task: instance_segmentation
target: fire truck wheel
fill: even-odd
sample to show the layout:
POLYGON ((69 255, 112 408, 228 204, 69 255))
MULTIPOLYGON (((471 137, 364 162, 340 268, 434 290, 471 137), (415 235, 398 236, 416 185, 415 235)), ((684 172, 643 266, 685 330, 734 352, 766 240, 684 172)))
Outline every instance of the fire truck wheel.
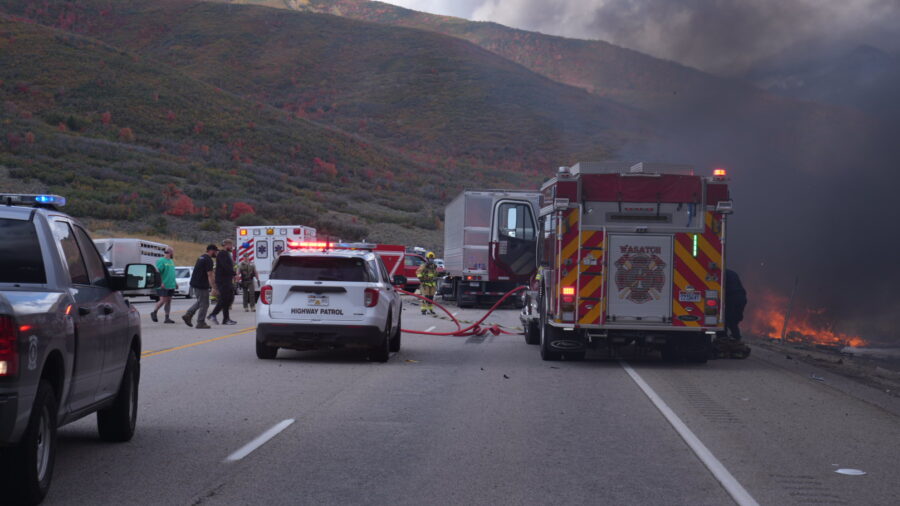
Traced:
POLYGON ((555 328, 545 323, 541 326, 540 339, 540 348, 541 358, 545 361, 559 361, 562 357, 562 353, 551 348, 551 342, 555 339, 557 332, 555 328))
POLYGON ((540 330, 537 322, 532 320, 527 323, 524 334, 525 336, 525 342, 530 345, 536 345, 540 344, 540 330))
POLYGON ((470 308, 474 305, 470 303, 462 303, 462 283, 456 283, 456 290, 455 299, 456 303, 459 308, 470 308))

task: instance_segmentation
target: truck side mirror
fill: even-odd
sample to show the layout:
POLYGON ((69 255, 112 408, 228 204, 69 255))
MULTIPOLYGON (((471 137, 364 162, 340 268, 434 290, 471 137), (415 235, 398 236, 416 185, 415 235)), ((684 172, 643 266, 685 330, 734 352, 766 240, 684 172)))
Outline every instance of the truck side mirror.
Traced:
POLYGON ((396 286, 400 286, 408 284, 407 283, 407 277, 406 277, 402 275, 394 275, 393 277, 392 284, 396 286))
POLYGON ((125 271, 125 276, 126 280, 125 285, 125 290, 153 289, 159 287, 161 282, 159 274, 155 267, 149 264, 127 264, 125 271))

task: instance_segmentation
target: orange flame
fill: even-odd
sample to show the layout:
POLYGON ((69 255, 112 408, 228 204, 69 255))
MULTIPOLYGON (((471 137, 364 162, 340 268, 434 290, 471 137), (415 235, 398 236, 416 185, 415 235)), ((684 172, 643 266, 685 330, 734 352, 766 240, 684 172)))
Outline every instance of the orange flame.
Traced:
MULTIPOLYGON (((825 308, 802 308, 795 302, 785 335, 785 341, 809 343, 830 346, 845 346, 862 347, 868 345, 867 341, 858 336, 834 331, 834 323, 830 321, 825 308)), ((775 339, 781 339, 789 303, 789 298, 767 290, 758 290, 749 307, 749 327, 753 333, 775 339)))

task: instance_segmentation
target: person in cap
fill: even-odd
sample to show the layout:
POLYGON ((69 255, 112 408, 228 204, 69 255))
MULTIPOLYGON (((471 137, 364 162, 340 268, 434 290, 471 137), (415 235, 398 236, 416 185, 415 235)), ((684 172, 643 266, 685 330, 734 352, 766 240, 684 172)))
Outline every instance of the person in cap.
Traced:
POLYGON ((206 247, 206 251, 196 260, 190 281, 190 286, 197 298, 196 302, 192 305, 182 317, 185 323, 189 326, 193 326, 192 321, 194 314, 198 315, 196 328, 201 329, 207 329, 211 328, 205 321, 209 305, 210 292, 211 288, 214 284, 214 263, 213 258, 218 252, 218 247, 214 244, 210 244, 206 247))

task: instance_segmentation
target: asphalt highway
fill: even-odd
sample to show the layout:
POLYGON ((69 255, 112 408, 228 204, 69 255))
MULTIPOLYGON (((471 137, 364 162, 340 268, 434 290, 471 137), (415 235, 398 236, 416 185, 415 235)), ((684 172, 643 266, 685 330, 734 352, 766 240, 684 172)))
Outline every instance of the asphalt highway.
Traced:
MULTIPOLYGON (((233 312, 238 325, 201 330, 186 327, 179 317, 190 302, 178 300, 174 305, 175 325, 149 321, 150 302, 134 302, 143 315, 143 344, 138 427, 133 441, 121 445, 100 442, 93 415, 61 429, 53 486, 44 504, 170 504, 174 505, 287 504, 559 504, 723 505, 730 504, 898 504, 900 495, 900 405, 895 397, 758 348, 748 360, 716 360, 704 365, 662 363, 657 357, 617 360, 589 356, 584 362, 542 362, 536 346, 528 346, 521 335, 458 338, 403 334, 402 349, 383 364, 366 361, 365 353, 280 351, 276 361, 257 360, 254 351, 254 313, 233 312), (837 473, 842 468, 864 471, 858 476, 837 473)), ((441 331, 453 328, 446 319, 420 316, 414 303, 405 302, 403 328, 441 331)), ((487 322, 518 327, 516 310, 496 312, 487 322)), ((474 320, 484 309, 453 309, 461 319, 474 320)))

